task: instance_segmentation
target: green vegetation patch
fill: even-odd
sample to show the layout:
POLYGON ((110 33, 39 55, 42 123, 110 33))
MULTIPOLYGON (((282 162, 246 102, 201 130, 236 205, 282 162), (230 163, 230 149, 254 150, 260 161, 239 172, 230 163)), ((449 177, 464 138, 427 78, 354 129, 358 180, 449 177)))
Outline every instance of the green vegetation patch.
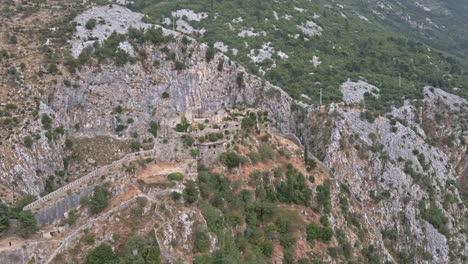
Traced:
MULTIPOLYGON (((450 91, 466 97, 467 93, 468 75, 462 70, 466 65, 466 38, 466 30, 454 27, 452 21, 448 21, 446 16, 432 14, 431 19, 453 29, 449 30, 414 29, 396 16, 388 15, 384 20, 371 11, 378 6, 366 5, 359 1, 348 1, 344 10, 324 0, 311 1, 299 0, 294 2, 269 0, 263 1, 240 0, 236 1, 218 1, 206 0, 196 1, 176 0, 172 1, 156 0, 137 0, 128 6, 132 9, 146 14, 151 22, 159 22, 162 17, 171 17, 171 12, 181 9, 190 9, 196 12, 208 12, 208 18, 200 21, 189 21, 193 27, 206 29, 206 33, 192 35, 211 46, 216 42, 221 41, 229 47, 237 49, 239 54, 228 54, 243 65, 252 73, 260 75, 260 70, 266 71, 265 79, 285 89, 289 94, 298 99, 304 94, 309 97, 308 103, 318 103, 321 89, 324 103, 340 101, 342 96, 338 86, 348 79, 355 80, 362 79, 380 88, 380 98, 366 97, 366 106, 372 110, 384 111, 391 105, 400 105, 405 98, 413 99, 422 97, 422 87, 429 85, 449 89, 456 87, 461 89, 450 91), (269 43, 275 50, 271 58, 259 63, 253 63, 250 57, 251 50, 259 51, 265 43, 269 43), (307 21, 313 21, 323 29, 320 36, 307 36, 297 27, 307 21), (257 36, 243 38, 238 33, 247 28, 253 28, 257 36), (317 66, 312 63, 314 56, 320 57, 321 64, 317 66), (281 51, 288 55, 287 59, 280 58, 277 51, 281 51), (358 12, 370 21, 365 21, 358 16, 358 12), (235 22, 239 17, 243 19, 239 22, 235 22), (459 34, 448 34, 453 31, 459 34), (274 61, 276 67, 271 67, 274 61)), ((460 25, 467 23, 466 11, 451 3, 447 5, 460 25)), ((423 21, 427 14, 405 2, 404 6, 393 7, 412 14, 412 16, 423 21)), ((206 61, 212 60, 212 47, 206 53, 206 61)), ((237 83, 240 88, 243 84, 243 76, 239 75, 237 83)))
POLYGON ((182 181, 184 177, 184 175, 183 174, 179 172, 174 172, 176 173, 172 173, 167 176, 168 179, 172 181, 182 181))

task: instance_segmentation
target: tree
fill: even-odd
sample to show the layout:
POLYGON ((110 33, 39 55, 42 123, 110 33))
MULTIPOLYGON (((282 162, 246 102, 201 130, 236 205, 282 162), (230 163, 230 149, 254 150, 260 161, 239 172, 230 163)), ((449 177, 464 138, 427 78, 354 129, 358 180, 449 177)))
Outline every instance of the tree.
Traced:
POLYGON ((161 254, 160 249, 156 241, 156 244, 148 249, 148 251, 145 258, 147 263, 150 264, 159 264, 160 262, 160 256, 161 254))
POLYGON ((48 130, 50 129, 52 124, 52 120, 47 114, 43 114, 41 117, 41 122, 43 126, 44 129, 48 130))
POLYGON ((183 192, 183 196, 187 203, 191 204, 196 202, 197 201, 199 192, 195 182, 191 181, 187 181, 186 186, 186 187, 183 192))
POLYGON ((25 136, 23 140, 24 145, 28 148, 31 148, 33 144, 33 140, 31 136, 27 135, 29 136, 25 136))
POLYGON ((134 251, 141 255, 145 250, 149 244, 147 240, 143 237, 139 235, 136 234, 129 237, 125 246, 125 254, 128 255, 134 255, 134 251))
POLYGON ((9 226, 10 210, 8 206, 0 201, 0 233, 4 231, 8 230, 9 226))
POLYGON ((323 242, 328 242, 332 239, 333 233, 333 232, 330 228, 326 227, 320 227, 317 223, 313 222, 307 226, 306 232, 307 236, 307 240, 310 241, 319 240, 323 242))
POLYGON ((215 52, 214 48, 212 46, 208 47, 208 48, 206 52, 206 61, 209 62, 214 58, 215 52))
POLYGON ((28 237, 33 234, 37 231, 37 224, 36 220, 34 216, 30 210, 25 210, 27 211, 23 211, 19 212, 18 217, 19 226, 18 227, 17 232, 20 236, 24 237, 28 237))
POLYGON ((74 225, 76 222, 77 217, 76 212, 76 210, 72 209, 74 210, 71 210, 68 214, 67 223, 70 225, 74 225))
POLYGON ((85 27, 87 30, 91 30, 95 28, 96 24, 96 19, 92 18, 90 19, 86 22, 85 27))
POLYGON ((117 264, 118 262, 118 258, 116 254, 113 251, 110 245, 106 244, 102 244, 95 248, 87 255, 86 260, 86 264, 117 264))
POLYGON ((210 241, 208 233, 208 231, 206 230, 199 229, 195 231, 193 235, 193 239, 194 243, 192 251, 194 253, 204 253, 208 251, 210 247, 210 241))
POLYGON ((115 53, 114 56, 114 60, 117 66, 123 66, 128 63, 130 59, 130 55, 125 51, 119 48, 115 53))
POLYGON ((148 132, 154 136, 155 137, 157 137, 157 133, 160 127, 159 123, 154 121, 150 121, 149 126, 148 132))
POLYGON ((239 88, 241 88, 244 84, 244 74, 245 73, 241 72, 237 75, 236 82, 239 88))
POLYGON ((255 119, 249 116, 242 119, 241 124, 241 128, 245 130, 247 130, 253 128, 257 125, 257 123, 255 119))
POLYGON ((238 167, 240 164, 240 158, 236 153, 232 152, 228 152, 221 154, 220 159, 221 163, 225 165, 228 169, 232 169, 238 167))
POLYGON ((97 186, 94 188, 94 192, 89 202, 90 208, 92 214, 96 214, 100 212, 105 208, 106 208, 108 204, 109 194, 108 190, 107 190, 101 186, 97 186))
POLYGON ((308 158, 308 149, 306 145, 304 148, 304 160, 305 164, 307 164, 308 158))

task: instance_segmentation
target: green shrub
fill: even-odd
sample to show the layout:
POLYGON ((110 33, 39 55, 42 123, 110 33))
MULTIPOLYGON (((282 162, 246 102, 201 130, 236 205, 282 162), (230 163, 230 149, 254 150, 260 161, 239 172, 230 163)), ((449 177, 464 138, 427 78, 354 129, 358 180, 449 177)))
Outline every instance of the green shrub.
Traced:
POLYGON ((122 114, 123 112, 123 107, 121 105, 117 105, 119 106, 115 107, 114 112, 118 114, 122 114))
POLYGON ((193 243, 194 243, 192 252, 195 253, 203 253, 207 252, 210 248, 210 239, 207 230, 199 229, 198 229, 194 232, 193 237, 193 243))
POLYGON ((265 161, 274 160, 275 158, 275 153, 273 149, 270 145, 266 143, 262 143, 258 148, 258 152, 261 158, 261 160, 265 162, 265 161))
POLYGON ((17 233, 22 237, 28 237, 35 233, 37 230, 37 224, 36 220, 34 216, 30 210, 25 210, 27 211, 20 211, 18 214, 18 224, 17 233))
POLYGON ((251 152, 247 154, 247 155, 251 161, 253 163, 251 164, 256 164, 261 161, 262 158, 261 157, 259 153, 257 152, 251 152))
POLYGON ((320 223, 324 226, 329 226, 329 220, 327 216, 324 215, 320 217, 320 223))
POLYGON ((193 158, 197 158, 200 154, 200 152, 199 148, 195 148, 191 149, 191 155, 193 158))
POLYGON ((116 132, 118 133, 123 131, 127 129, 127 126, 120 124, 115 128, 115 132, 116 132))
POLYGON ((143 215, 143 211, 144 211, 142 207, 138 206, 136 206, 131 208, 131 214, 133 218, 138 218, 142 216, 143 215))
POLYGON ((241 122, 241 128, 245 130, 248 130, 256 127, 257 123, 256 119, 252 118, 249 116, 244 118, 243 118, 241 122))
POLYGON ((146 263, 151 264, 159 264, 161 263, 160 256, 161 254, 160 249, 158 244, 156 242, 156 244, 149 248, 146 254, 145 261, 146 259, 146 263))
POLYGON ((86 243, 92 245, 90 244, 94 244, 95 240, 95 235, 91 233, 89 234, 87 234, 84 239, 84 240, 86 243))
POLYGON ((46 114, 42 114, 41 118, 41 122, 43 126, 44 129, 49 130, 51 128, 52 124, 52 119, 46 114))
POLYGON ((139 149, 143 148, 142 144, 138 141, 132 141, 130 144, 130 146, 131 150, 135 152, 141 150, 139 149))
POLYGON ((187 203, 192 204, 194 203, 198 200, 198 196, 199 192, 195 182, 191 181, 187 181, 186 184, 186 186, 183 192, 183 196, 187 203))
POLYGON ((92 214, 96 214, 101 212, 103 209, 107 207, 109 198, 110 195, 108 190, 101 186, 97 186, 94 188, 94 192, 93 194, 89 200, 89 204, 90 208, 92 214))
POLYGON ((224 138, 224 137, 223 133, 219 132, 212 132, 207 135, 208 136, 208 140, 211 142, 215 142, 224 138))
POLYGON ((122 66, 128 63, 131 59, 130 55, 128 53, 121 49, 117 49, 113 57, 114 61, 117 66, 122 66))
POLYGON ((96 24, 96 19, 92 18, 90 19, 85 23, 85 27, 87 30, 91 30, 95 28, 96 24))
POLYGON ((18 43, 17 38, 15 35, 6 36, 8 37, 8 44, 10 44, 14 45, 18 43))
POLYGON ((315 177, 312 175, 309 176, 309 181, 312 183, 316 182, 315 181, 315 177))
POLYGON ((31 148, 33 144, 33 140, 31 136, 27 135, 29 136, 25 136, 23 139, 23 143, 27 148, 31 148))
POLYGON ((172 181, 182 181, 184 177, 184 175, 183 174, 179 172, 174 172, 176 173, 172 173, 167 176, 168 179, 172 181))
POLYGON ((441 209, 436 207, 433 203, 428 209, 422 208, 421 213, 422 218, 428 222, 436 228, 440 232, 445 235, 448 235, 449 233, 448 229, 446 225, 448 221, 447 217, 446 217, 441 209))
POLYGON ((185 147, 190 147, 194 144, 195 140, 192 136, 188 135, 184 135, 180 138, 182 138, 182 141, 185 147))
POLYGON ((215 49, 212 46, 208 47, 208 48, 206 52, 206 61, 209 62, 214 58, 215 53, 215 49))
POLYGON ((239 73, 238 74, 236 80, 236 82, 239 88, 243 86, 244 84, 244 74, 245 73, 241 72, 239 73))
POLYGON ((266 240, 262 243, 261 250, 262 252, 265 256, 270 257, 272 256, 273 252, 273 243, 271 241, 267 240, 266 240))
POLYGON ((184 63, 177 60, 175 61, 174 62, 174 70, 181 71, 181 70, 185 70, 187 67, 184 63))
POLYGON ((9 226, 10 213, 10 209, 7 205, 0 201, 0 233, 4 232, 4 231, 8 230, 9 226))
POLYGON ((151 134, 155 137, 157 137, 157 133, 160 127, 159 123, 158 123, 154 121, 150 121, 149 124, 148 132, 151 134))
POLYGON ((190 126, 187 121, 185 117, 182 117, 181 119, 181 123, 177 124, 176 123, 175 131, 180 132, 187 132, 187 131, 190 126))
POLYGON ((231 169, 235 168, 239 166, 241 161, 240 157, 235 153, 233 152, 226 152, 222 154, 221 154, 219 159, 221 160, 219 161, 229 169, 231 169))
POLYGON ((118 262, 118 258, 116 254, 113 251, 110 245, 106 244, 102 244, 95 248, 87 255, 86 260, 86 264, 117 264, 118 262))
POLYGON ((69 211, 68 215, 67 222, 70 226, 75 224, 77 219, 76 210, 73 210, 69 211))
POLYGON ((271 171, 273 171, 273 174, 275 178, 280 178, 283 174, 282 170, 279 168, 275 168, 271 171))
POLYGON ((370 123, 373 123, 375 121, 375 117, 373 115, 370 111, 364 111, 360 113, 360 118, 364 120, 366 120, 370 123))
POLYGON ((313 222, 307 226, 306 232, 308 241, 320 240, 322 242, 330 242, 333 236, 333 232, 330 228, 324 227, 320 227, 317 223, 313 222))
POLYGON ((171 193, 171 198, 175 201, 177 201, 181 199, 182 195, 181 193, 174 191, 172 192, 171 193))
POLYGON ((67 150, 71 150, 73 146, 73 141, 69 139, 66 139, 65 142, 65 147, 67 150))
POLYGON ((161 98, 163 99, 167 99, 170 98, 170 94, 166 91, 165 91, 161 94, 161 98))
POLYGON ((219 72, 222 72, 224 68, 224 60, 222 60, 224 59, 220 60, 218 64, 217 69, 219 72))
POLYGON ((307 170, 312 170, 316 168, 317 167, 317 163, 316 163, 315 159, 311 158, 309 159, 307 159, 306 162, 306 166, 307 170))
POLYGON ((329 211, 331 207, 330 198, 330 183, 331 182, 327 181, 322 185, 317 186, 317 194, 316 198, 319 205, 320 206, 324 209, 325 213, 329 211))
POLYGON ((277 197, 281 202, 299 204, 306 205, 306 206, 310 205, 311 200, 312 192, 308 187, 304 175, 290 164, 288 164, 286 174, 286 181, 282 181, 278 180, 275 181, 275 187, 277 191, 277 197))

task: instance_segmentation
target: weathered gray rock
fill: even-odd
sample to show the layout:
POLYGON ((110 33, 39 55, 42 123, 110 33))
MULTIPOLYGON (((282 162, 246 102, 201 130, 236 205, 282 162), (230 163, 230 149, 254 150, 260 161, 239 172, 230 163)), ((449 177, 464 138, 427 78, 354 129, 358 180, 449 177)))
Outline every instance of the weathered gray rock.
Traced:
MULTIPOLYGON (((334 173, 336 181, 347 184, 356 199, 366 205, 366 209, 360 211, 365 219, 372 219, 368 224, 369 231, 375 235, 376 241, 386 254, 388 260, 397 261, 391 253, 395 251, 410 255, 414 253, 416 258, 419 258, 422 250, 432 257, 432 263, 448 263, 451 257, 460 262, 467 251, 466 236, 463 232, 467 211, 456 188, 449 188, 450 182, 457 182, 458 175, 452 166, 450 158, 440 149, 428 143, 426 136, 422 133, 418 123, 413 122, 411 126, 406 126, 398 121, 394 122, 384 117, 379 117, 372 123, 360 117, 361 110, 339 106, 331 107, 329 114, 336 116, 328 145, 324 162, 334 173), (433 207, 439 208, 447 221, 445 231, 434 226, 422 216, 421 206, 426 209, 433 207), (380 233, 387 230, 394 233, 397 238, 390 247, 383 246, 383 239, 380 233), (372 198, 380 193, 388 193, 388 197, 379 202, 372 198), (445 201, 447 191, 456 199, 450 202, 445 201)), ((414 108, 407 104, 393 112, 396 117, 407 110, 407 117, 415 117, 414 108)), ((447 96, 453 102, 461 99, 447 96)))

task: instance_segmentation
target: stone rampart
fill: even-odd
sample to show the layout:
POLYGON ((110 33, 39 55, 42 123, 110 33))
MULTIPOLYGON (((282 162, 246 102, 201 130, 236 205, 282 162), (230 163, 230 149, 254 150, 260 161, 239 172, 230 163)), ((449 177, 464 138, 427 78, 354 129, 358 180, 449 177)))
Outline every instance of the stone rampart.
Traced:
POLYGON ((114 162, 108 165, 102 167, 72 182, 52 192, 25 206, 22 210, 31 210, 33 211, 50 202, 55 200, 60 197, 64 195, 68 195, 67 191, 68 192, 74 189, 80 189, 88 185, 92 181, 97 178, 123 165, 137 160, 141 158, 149 158, 154 157, 154 150, 147 151, 143 151, 141 152, 128 154, 121 159, 114 162))

